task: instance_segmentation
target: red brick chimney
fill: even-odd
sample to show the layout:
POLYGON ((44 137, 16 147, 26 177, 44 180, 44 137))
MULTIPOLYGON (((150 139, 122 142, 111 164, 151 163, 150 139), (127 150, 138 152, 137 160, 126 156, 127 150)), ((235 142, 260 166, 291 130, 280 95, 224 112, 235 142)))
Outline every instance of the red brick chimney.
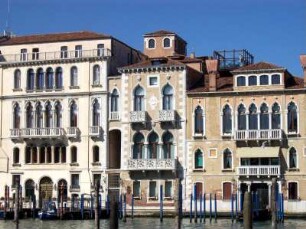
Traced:
POLYGON ((216 81, 218 68, 218 60, 205 60, 206 64, 207 72, 209 76, 209 91, 216 91, 217 83, 216 81))
POLYGON ((304 77, 304 87, 306 87, 306 55, 300 55, 300 61, 303 69, 304 77))

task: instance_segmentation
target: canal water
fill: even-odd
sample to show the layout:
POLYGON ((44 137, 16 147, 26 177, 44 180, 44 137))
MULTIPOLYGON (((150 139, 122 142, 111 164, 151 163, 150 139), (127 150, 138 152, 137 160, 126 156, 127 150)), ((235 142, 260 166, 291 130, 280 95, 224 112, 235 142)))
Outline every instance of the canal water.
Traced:
MULTIPOLYGON (((20 220, 19 228, 22 229, 94 229, 94 220, 88 220, 80 221, 82 220, 60 221, 41 221, 38 219, 28 219, 24 220, 20 220)), ((136 218, 132 219, 128 218, 126 223, 119 221, 119 228, 130 229, 170 229, 174 228, 174 218, 164 218, 164 222, 161 223, 158 218, 136 218)), ((182 228, 187 229, 195 228, 218 229, 243 229, 243 226, 240 222, 236 223, 232 223, 230 219, 218 219, 216 223, 214 220, 212 222, 206 221, 206 223, 191 223, 191 225, 186 217, 183 221, 182 228)), ((278 229, 306 229, 306 220, 291 220, 287 219, 284 224, 279 224, 278 229)), ((267 229, 272 228, 270 220, 265 222, 255 222, 253 229, 267 229)), ((6 221, 0 220, 0 229, 12 229, 16 228, 14 222, 10 220, 6 221)), ((109 220, 101 220, 100 227, 102 229, 107 229, 109 220)))

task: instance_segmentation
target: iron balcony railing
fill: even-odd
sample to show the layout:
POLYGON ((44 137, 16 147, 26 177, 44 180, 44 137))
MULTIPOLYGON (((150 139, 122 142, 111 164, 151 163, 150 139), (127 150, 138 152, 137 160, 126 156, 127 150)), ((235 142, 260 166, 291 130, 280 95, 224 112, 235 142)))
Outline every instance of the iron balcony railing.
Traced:
POLYGON ((115 111, 111 111, 113 112, 110 112, 110 120, 120 120, 120 117, 119 112, 115 111))
POLYGON ((146 111, 131 111, 130 114, 130 122, 133 123, 143 123, 147 121, 146 118, 147 118, 146 113, 146 111))
POLYGON ((67 137, 72 137, 70 138, 77 137, 78 137, 79 133, 79 128, 77 127, 67 127, 67 137))
POLYGON ((282 130, 280 129, 273 129, 271 130, 237 130, 235 135, 235 139, 238 140, 281 140, 282 138, 282 130))
POLYGON ((97 137, 100 136, 101 132, 101 127, 99 126, 90 126, 89 129, 89 136, 93 137, 97 137))
POLYGON ((10 129, 10 137, 13 138, 20 138, 21 136, 21 129, 17 128, 13 128, 15 129, 10 129))
POLYGON ((65 132, 63 128, 57 127, 52 127, 48 128, 30 128, 16 129, 12 129, 10 130, 10 134, 11 138, 21 138, 19 137, 28 138, 35 138, 60 137, 65 135, 65 132))
POLYGON ((176 168, 176 159, 129 159, 128 162, 128 169, 131 170, 175 170, 176 168))
POLYGON ((162 122, 171 122, 175 121, 175 110, 160 110, 159 113, 159 120, 162 122))
POLYGON ((7 63, 25 62, 40 61, 52 60, 69 59, 78 59, 82 58, 99 57, 107 57, 111 56, 111 52, 109 49, 103 48, 103 49, 81 50, 64 51, 48 52, 38 52, 28 53, 8 54, 0 55, 0 63, 4 62, 7 63))
POLYGON ((278 165, 276 166, 242 166, 238 167, 237 171, 238 175, 243 176, 279 176, 280 174, 280 166, 278 165))

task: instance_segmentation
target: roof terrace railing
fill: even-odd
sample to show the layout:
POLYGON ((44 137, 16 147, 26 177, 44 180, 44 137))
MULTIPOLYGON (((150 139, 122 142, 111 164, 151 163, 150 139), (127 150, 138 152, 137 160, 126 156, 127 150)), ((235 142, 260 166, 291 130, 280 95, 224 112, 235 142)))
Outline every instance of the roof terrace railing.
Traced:
POLYGON ((6 54, 0 55, 0 63, 13 63, 26 62, 41 61, 52 60, 77 59, 95 57, 107 57, 111 56, 111 52, 110 50, 105 48, 100 48, 102 49, 82 50, 65 51, 47 52, 36 52, 28 53, 10 54, 6 54))
POLYGON ((218 60, 219 64, 219 69, 224 70, 231 70, 248 65, 249 65, 254 63, 254 56, 245 49, 241 49, 243 50, 232 50, 214 51, 213 54, 213 58, 218 60))

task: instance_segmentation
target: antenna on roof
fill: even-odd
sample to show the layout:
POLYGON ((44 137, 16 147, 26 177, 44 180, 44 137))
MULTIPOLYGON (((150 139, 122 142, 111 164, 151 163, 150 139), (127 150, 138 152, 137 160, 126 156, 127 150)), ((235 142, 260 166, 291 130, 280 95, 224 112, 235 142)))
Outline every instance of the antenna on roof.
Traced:
POLYGON ((6 26, 4 32, 4 36, 6 36, 10 37, 11 35, 10 26, 9 28, 10 14, 10 0, 7 0, 7 13, 6 26))

